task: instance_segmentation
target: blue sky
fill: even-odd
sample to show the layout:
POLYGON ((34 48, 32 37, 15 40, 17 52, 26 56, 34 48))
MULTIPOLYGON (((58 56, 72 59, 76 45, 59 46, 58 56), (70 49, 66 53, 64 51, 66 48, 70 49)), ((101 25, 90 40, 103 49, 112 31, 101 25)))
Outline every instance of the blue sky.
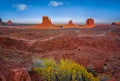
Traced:
POLYGON ((0 0, 0 18, 2 18, 4 22, 10 19, 14 22, 17 23, 40 23, 41 21, 42 16, 48 16, 52 19, 53 23, 66 23, 70 20, 73 20, 74 23, 85 23, 86 19, 89 18, 94 18, 96 23, 110 23, 116 21, 120 21, 120 0, 0 0))

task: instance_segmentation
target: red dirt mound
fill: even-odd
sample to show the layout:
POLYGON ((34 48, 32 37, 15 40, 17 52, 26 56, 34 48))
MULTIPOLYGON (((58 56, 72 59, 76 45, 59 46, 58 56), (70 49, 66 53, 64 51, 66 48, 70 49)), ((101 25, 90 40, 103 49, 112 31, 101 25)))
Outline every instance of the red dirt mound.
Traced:
POLYGON ((120 44, 120 40, 116 39, 111 40, 111 38, 103 37, 93 37, 95 36, 91 37, 87 36, 79 37, 72 37, 68 35, 68 36, 57 37, 57 38, 51 40, 43 41, 39 41, 33 44, 33 45, 29 50, 33 52, 39 52, 37 53, 43 52, 57 50, 74 50, 80 47, 81 47, 81 48, 86 46, 88 47, 92 47, 98 49, 110 51, 111 50, 115 51, 119 51, 120 50, 119 46, 120 44))
POLYGON ((0 37, 0 46, 1 48, 12 49, 20 50, 24 51, 28 49, 29 46, 28 46, 27 42, 20 40, 12 39, 8 37, 0 37))

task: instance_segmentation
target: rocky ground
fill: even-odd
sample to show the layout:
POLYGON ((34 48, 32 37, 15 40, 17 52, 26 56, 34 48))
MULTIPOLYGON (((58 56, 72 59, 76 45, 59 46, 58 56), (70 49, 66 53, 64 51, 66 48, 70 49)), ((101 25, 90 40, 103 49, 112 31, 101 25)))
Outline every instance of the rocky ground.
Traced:
MULTIPOLYGON (((92 66, 94 67, 98 74, 99 73, 103 73, 108 74, 114 78, 118 80, 120 80, 120 32, 120 26, 96 26, 95 28, 91 28, 71 29, 48 30, 33 29, 22 27, 0 27, 0 75, 4 76, 5 78, 9 76, 9 72, 11 69, 27 67, 31 62, 32 59, 36 57, 45 58, 50 58, 50 57, 54 58, 58 60, 62 58, 67 58, 75 61, 85 66, 85 67, 92 66), (108 68, 107 71, 104 71, 103 68, 104 65, 107 65, 108 68)), ((32 76, 32 74, 30 74, 32 79, 32 81, 39 81, 37 76, 37 75, 32 76)))

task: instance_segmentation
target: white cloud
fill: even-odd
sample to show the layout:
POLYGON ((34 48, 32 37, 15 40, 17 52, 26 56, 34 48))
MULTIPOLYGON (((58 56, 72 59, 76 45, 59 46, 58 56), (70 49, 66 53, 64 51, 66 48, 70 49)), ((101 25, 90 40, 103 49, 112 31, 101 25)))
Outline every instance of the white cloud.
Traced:
POLYGON ((29 7, 25 4, 13 4, 12 7, 17 9, 18 11, 22 11, 28 8, 29 7))
POLYGON ((65 3, 62 2, 52 1, 48 4, 55 7, 61 6, 65 3))

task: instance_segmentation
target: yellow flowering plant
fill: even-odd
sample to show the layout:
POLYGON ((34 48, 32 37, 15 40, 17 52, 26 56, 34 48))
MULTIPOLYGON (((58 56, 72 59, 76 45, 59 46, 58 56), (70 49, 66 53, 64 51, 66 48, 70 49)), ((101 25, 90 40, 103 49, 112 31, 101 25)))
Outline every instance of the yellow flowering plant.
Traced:
POLYGON ((59 63, 56 63, 55 60, 48 59, 44 59, 43 67, 39 67, 37 66, 33 68, 34 71, 41 74, 43 77, 45 81, 101 81, 96 77, 94 77, 91 73, 87 72, 87 71, 83 66, 76 63, 70 60, 65 59, 67 60, 65 60, 61 59, 59 63))

